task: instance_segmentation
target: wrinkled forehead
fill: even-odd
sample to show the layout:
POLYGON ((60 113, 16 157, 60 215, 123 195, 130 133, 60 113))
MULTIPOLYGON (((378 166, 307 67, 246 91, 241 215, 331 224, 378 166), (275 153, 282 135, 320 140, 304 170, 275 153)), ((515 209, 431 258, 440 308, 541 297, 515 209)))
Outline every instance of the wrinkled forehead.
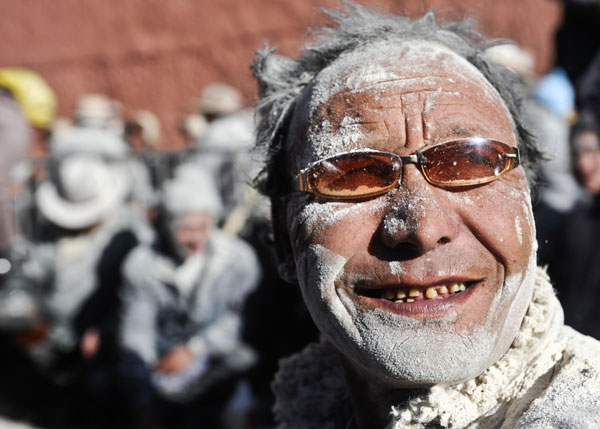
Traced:
POLYGON ((418 40, 408 40, 397 43, 385 43, 375 44, 349 53, 341 57, 319 73, 315 80, 309 107, 311 118, 332 97, 341 92, 361 92, 377 88, 402 85, 409 86, 414 83, 410 80, 399 80, 405 78, 421 78, 433 82, 437 76, 447 75, 452 79, 472 82, 489 91, 489 97, 495 97, 501 102, 500 96, 478 69, 464 58, 443 45, 428 41, 418 40))
POLYGON ((371 100, 388 97, 391 93, 430 92, 452 92, 478 99, 484 99, 491 105, 497 105, 506 118, 506 126, 513 128, 509 112, 498 92, 475 66, 451 50, 437 43, 419 40, 409 40, 401 42, 376 44, 345 54, 319 73, 297 104, 291 125, 292 138, 301 140, 293 142, 294 158, 301 163, 311 162, 333 154, 340 148, 351 149, 360 147, 360 142, 363 137, 361 114, 364 106, 356 103, 361 94, 368 93, 371 100), (345 112, 342 118, 339 114, 340 109, 345 112))

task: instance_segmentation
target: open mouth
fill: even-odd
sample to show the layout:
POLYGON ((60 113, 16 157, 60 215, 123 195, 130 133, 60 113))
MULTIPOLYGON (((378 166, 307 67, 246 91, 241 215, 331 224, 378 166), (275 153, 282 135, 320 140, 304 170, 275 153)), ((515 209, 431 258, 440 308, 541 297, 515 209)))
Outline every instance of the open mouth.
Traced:
POLYGON ((453 282, 451 283, 419 288, 415 287, 389 287, 378 289, 362 289, 357 291, 359 295, 365 296, 370 298, 383 299, 396 303, 412 303, 427 300, 442 300, 452 296, 457 295, 474 285, 477 282, 453 282))

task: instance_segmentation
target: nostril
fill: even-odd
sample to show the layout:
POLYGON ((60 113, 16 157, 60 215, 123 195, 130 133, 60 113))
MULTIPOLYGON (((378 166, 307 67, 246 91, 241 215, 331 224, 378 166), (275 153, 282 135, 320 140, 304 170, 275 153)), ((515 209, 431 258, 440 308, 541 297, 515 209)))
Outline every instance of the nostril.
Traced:
POLYGON ((441 237, 438 241, 438 244, 446 244, 450 242, 450 238, 443 236, 445 237, 441 237))
POLYGON ((394 252, 398 257, 405 258, 413 258, 417 256, 421 253, 418 246, 416 244, 408 242, 404 242, 398 244, 393 247, 394 252))

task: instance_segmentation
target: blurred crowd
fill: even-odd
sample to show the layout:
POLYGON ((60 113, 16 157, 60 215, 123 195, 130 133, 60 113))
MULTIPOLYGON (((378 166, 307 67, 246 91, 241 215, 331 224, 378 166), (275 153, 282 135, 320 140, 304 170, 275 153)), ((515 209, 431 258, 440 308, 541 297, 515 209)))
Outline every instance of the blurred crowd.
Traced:
MULTIPOLYGON (((303 306, 297 289, 281 282, 271 246, 268 203, 251 185, 260 170, 260 157, 252 151, 255 123, 238 90, 225 84, 210 84, 199 95, 195 110, 183 117, 178 125, 181 142, 161 142, 161 123, 151 111, 130 111, 118 101, 101 94, 82 94, 71 116, 56 118, 57 97, 41 76, 27 69, 0 68, 0 295, 0 415, 44 427, 198 427, 273 428, 271 412, 273 398, 269 385, 280 358, 300 349, 318 336, 303 306)), ((569 28, 570 22, 581 23, 587 13, 567 4, 565 23, 557 37, 557 65, 545 76, 536 78, 534 55, 517 45, 493 47, 488 54, 517 73, 529 84, 529 112, 537 135, 544 146, 549 160, 539 174, 535 204, 540 264, 547 264, 564 307, 566 322, 582 332, 600 338, 600 261, 600 38, 596 19, 593 35, 584 26, 569 28), (584 47, 574 56, 572 46, 584 47), (569 21, 569 14, 584 14, 569 21)))
POLYGON ((225 84, 211 84, 202 91, 195 110, 179 122, 181 144, 159 148, 160 122, 149 110, 125 114, 122 104, 102 94, 82 94, 71 117, 55 119, 56 95, 40 75, 26 69, 0 68, 0 138, 3 152, 2 235, 0 262, 0 415, 46 427, 199 427, 272 427, 270 381, 280 359, 318 337, 295 288, 280 283, 269 243, 269 205, 252 187, 252 179, 259 173, 260 161, 251 149, 254 141, 253 112, 244 108, 240 91, 225 84))

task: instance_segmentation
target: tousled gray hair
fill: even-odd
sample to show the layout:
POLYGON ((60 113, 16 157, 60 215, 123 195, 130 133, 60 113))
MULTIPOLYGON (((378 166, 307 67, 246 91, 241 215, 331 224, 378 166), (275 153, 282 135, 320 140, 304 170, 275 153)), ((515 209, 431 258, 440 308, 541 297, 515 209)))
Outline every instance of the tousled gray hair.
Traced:
POLYGON ((471 20, 443 23, 437 22, 434 13, 430 12, 417 19, 382 13, 366 7, 346 2, 340 10, 324 10, 333 20, 334 25, 315 30, 313 41, 305 45, 301 56, 295 59, 276 55, 275 50, 265 47, 256 53, 252 68, 258 83, 260 100, 257 106, 257 148, 266 151, 266 164, 263 175, 258 182, 259 188, 268 195, 274 196, 288 191, 285 178, 290 175, 285 170, 283 145, 290 116, 295 102, 305 87, 316 77, 318 73, 344 54, 381 41, 393 42, 413 39, 435 42, 450 49, 474 65, 497 90, 504 101, 512 117, 521 154, 521 161, 532 184, 536 165, 545 158, 528 129, 522 101, 525 93, 523 84, 515 74, 485 56, 485 50, 499 42, 489 42, 475 30, 471 20))

